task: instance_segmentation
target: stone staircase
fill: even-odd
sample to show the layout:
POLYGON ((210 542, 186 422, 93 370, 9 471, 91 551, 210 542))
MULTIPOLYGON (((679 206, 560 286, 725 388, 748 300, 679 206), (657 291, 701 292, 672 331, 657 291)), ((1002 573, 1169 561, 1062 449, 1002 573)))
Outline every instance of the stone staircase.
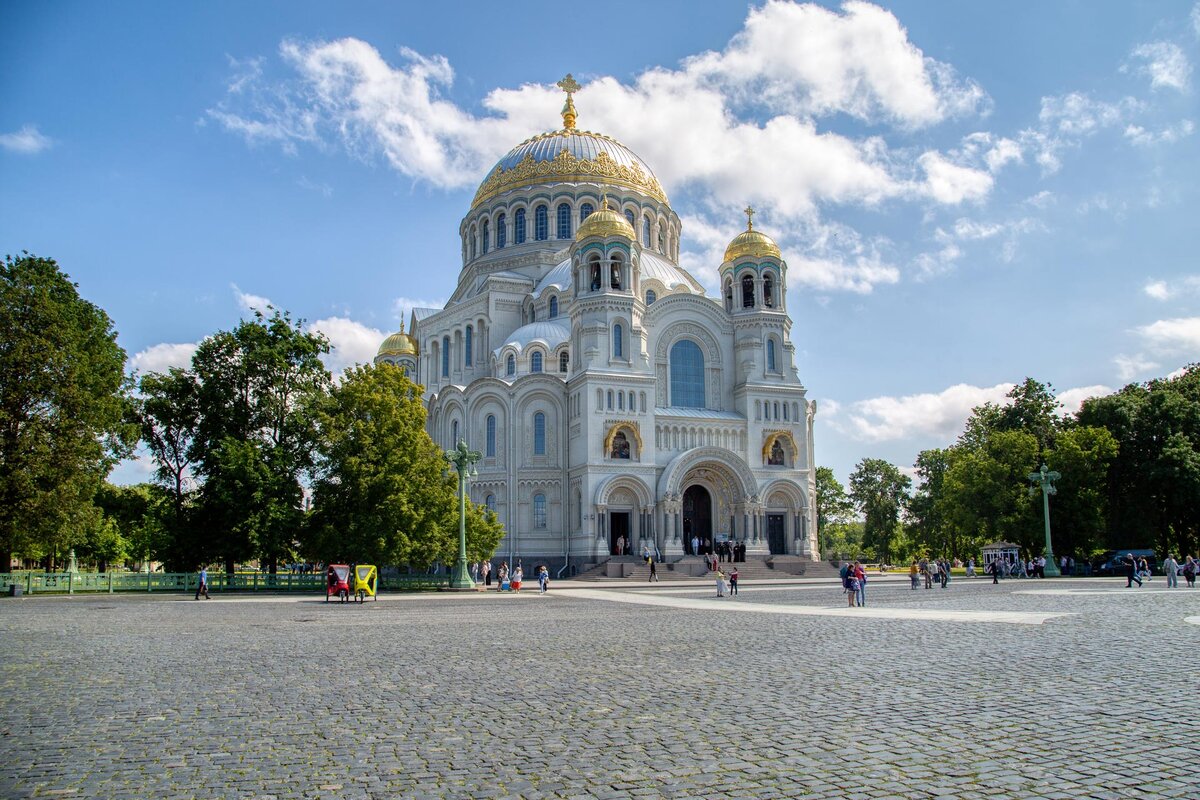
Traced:
MULTIPOLYGON (((740 583, 802 577, 838 578, 838 571, 827 562, 810 562, 790 557, 781 557, 773 564, 769 562, 772 557, 747 555, 746 561, 733 564, 722 562, 718 565, 722 571, 727 573, 731 567, 737 566, 740 583)), ((649 566, 638 556, 622 556, 613 558, 584 570, 572 578, 577 581, 607 581, 633 584, 649 582, 649 566)), ((685 556, 671 563, 658 563, 657 572, 660 583, 687 580, 716 579, 711 573, 705 571, 703 557, 685 556)))

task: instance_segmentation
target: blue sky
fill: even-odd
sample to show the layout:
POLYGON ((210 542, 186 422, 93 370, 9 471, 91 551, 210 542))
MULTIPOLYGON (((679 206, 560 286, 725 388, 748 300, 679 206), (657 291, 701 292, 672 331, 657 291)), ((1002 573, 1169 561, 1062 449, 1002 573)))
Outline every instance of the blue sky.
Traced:
MULTIPOLYGON (((560 125, 556 81, 569 70, 585 87, 576 97, 580 127, 615 135, 652 165, 684 223, 682 263, 712 290, 723 247, 743 225, 742 206, 755 205, 757 226, 777 239, 789 264, 787 299, 801 378, 819 404, 816 456, 844 479, 863 456, 882 457, 907 468, 920 449, 951 443, 973 405, 996 399, 1026 375, 1052 383, 1067 406, 1131 382, 1169 374, 1200 355, 1198 232, 1200 4, 1192 2, 1089 3, 612 3, 568 13, 562 3, 78 3, 8 2, 0 5, 0 179, 0 245, 56 258, 88 298, 109 311, 135 370, 185 363, 195 343, 268 300, 326 333, 336 347, 331 368, 368 359, 410 306, 441 304, 453 288, 460 265, 457 226, 486 170, 517 141, 560 125)), ((145 465, 120 466, 114 479, 140 480, 145 465)))

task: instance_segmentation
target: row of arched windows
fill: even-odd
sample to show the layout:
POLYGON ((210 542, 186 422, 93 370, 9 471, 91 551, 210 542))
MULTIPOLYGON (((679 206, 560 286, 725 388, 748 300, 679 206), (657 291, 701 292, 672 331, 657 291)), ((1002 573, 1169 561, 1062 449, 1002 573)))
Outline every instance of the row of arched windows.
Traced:
MULTIPOLYGON (((604 410, 611 410, 623 411, 627 409, 631 412, 637 413, 638 408, 637 397, 633 391, 617 391, 596 389, 597 411, 604 410)), ((640 392, 641 412, 645 413, 647 409, 645 392, 640 392)))
MULTIPOLYGON (((539 529, 547 528, 546 496, 540 492, 533 495, 532 500, 533 527, 539 529)), ((484 504, 487 509, 493 513, 496 513, 497 503, 496 496, 490 493, 485 497, 484 504)))
POLYGON ((755 400, 755 420, 793 421, 800 421, 798 404, 775 401, 755 400))
MULTIPOLYGON (((546 417, 544 412, 539 411, 534 414, 533 421, 533 455, 538 456, 546 456, 546 417)), ((496 418, 494 414, 488 414, 485 420, 485 433, 484 458, 496 458, 496 418)), ((456 446, 459 439, 459 422, 456 418, 451 424, 451 447, 456 446)))
MULTIPOLYGON (((761 281, 761 295, 758 289, 757 282, 753 276, 749 274, 744 275, 739 281, 740 291, 740 308, 755 308, 760 302, 763 308, 772 309, 776 307, 776 297, 775 280, 772 273, 768 272, 763 274, 761 281)), ((724 299, 726 311, 732 311, 734 307, 734 282, 732 278, 727 278, 724 285, 724 299)))
MULTIPOLYGON (((530 373, 542 373, 544 369, 544 354, 539 350, 532 350, 530 357, 530 373)), ((516 355, 511 353, 506 357, 505 368, 505 377, 512 377, 516 375, 516 355)), ((558 370, 561 374, 569 371, 569 353, 565 351, 559 353, 558 370)))
MULTIPOLYGON (((665 218, 642 214, 640 236, 642 247, 656 250, 673 258, 678 258, 678 234, 665 218)), ((493 248, 492 219, 484 218, 477 226, 471 225, 468 235, 468 241, 464 243, 464 253, 472 260, 481 254, 486 254, 493 248)), ((574 235, 571 203, 561 202, 554 209, 555 235, 556 239, 569 239, 574 235)), ((534 241, 547 241, 550 233, 550 205, 540 203, 534 207, 533 236, 534 241)), ((524 244, 528 239, 527 210, 522 207, 513 212, 512 238, 515 245, 524 244)), ((507 213, 501 212, 495 215, 495 247, 499 249, 508 246, 509 226, 507 213)), ((580 224, 596 209, 590 201, 579 204, 578 220, 580 224)), ((637 217, 633 208, 625 208, 624 214, 631 227, 638 230, 637 217)))

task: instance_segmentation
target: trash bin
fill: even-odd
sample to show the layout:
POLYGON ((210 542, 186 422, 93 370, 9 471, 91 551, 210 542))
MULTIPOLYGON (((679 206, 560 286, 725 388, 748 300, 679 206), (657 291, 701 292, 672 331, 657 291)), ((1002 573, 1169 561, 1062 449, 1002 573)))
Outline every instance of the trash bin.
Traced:
POLYGON ((23 594, 23 587, 18 583, 13 583, 8 586, 8 590, 7 594, 11 597, 21 597, 23 594))

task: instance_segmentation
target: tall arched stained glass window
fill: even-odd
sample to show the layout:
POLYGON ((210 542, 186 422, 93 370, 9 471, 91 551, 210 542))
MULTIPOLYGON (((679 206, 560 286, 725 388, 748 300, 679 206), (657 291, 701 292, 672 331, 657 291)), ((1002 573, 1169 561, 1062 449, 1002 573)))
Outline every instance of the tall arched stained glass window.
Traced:
POLYGON ((485 505, 487 509, 493 513, 495 513, 496 509, 496 499, 494 494, 488 494, 485 499, 485 505))
POLYGON ((482 224, 482 253, 485 254, 489 251, 490 241, 490 220, 484 220, 482 224))
POLYGON ((556 236, 560 239, 566 239, 570 238, 572 234, 571 227, 571 209, 569 204, 565 203, 561 203, 557 208, 557 229, 556 236))
POLYGON ((514 356, 510 354, 507 358, 506 363, 506 375, 511 376, 515 375, 515 368, 516 364, 514 356))
POLYGON ((613 325, 612 334, 613 338, 612 345, 613 358, 623 358, 623 334, 622 325, 618 323, 613 325))
POLYGON ((469 325, 465 328, 464 341, 464 366, 468 368, 471 367, 473 360, 473 327, 469 325))
POLYGON ((448 336, 444 336, 442 340, 442 377, 449 377, 450 363, 450 340, 448 336))
POLYGON ((533 527, 536 529, 543 529, 547 527, 546 514, 546 499, 544 494, 539 493, 534 495, 533 500, 533 527))
POLYGON ((496 243, 497 249, 501 249, 505 247, 507 243, 507 218, 505 214, 500 214, 497 219, 496 243))
POLYGON ((534 416, 534 438, 534 455, 546 455, 546 435, 545 414, 541 412, 537 412, 534 416))
POLYGON ((539 373, 543 371, 543 354, 539 351, 534 351, 531 356, 531 372, 535 373, 539 373))
POLYGON ((568 372, 569 366, 569 355, 567 351, 560 354, 559 363, 559 370, 562 374, 568 372))
POLYGON ((477 254, 477 230, 473 226, 470 230, 470 255, 473 260, 477 254))
POLYGON ((526 210, 522 208, 517 210, 515 214, 514 239, 516 244, 523 244, 526 240, 526 210))
POLYGON ((766 350, 767 354, 766 358, 767 362, 767 371, 774 372, 777 370, 776 365, 776 351, 774 339, 768 339, 766 350))
POLYGON ((549 318, 552 319, 557 318, 558 314, 558 302, 557 297, 551 296, 549 303, 549 318))
POLYGON ((595 210, 591 203, 583 203, 580 207, 580 224, 595 210))
POLYGON ((635 216, 632 210, 627 209, 624 213, 627 220, 631 228, 634 228, 635 224, 635 216))
POLYGON ((651 222, 649 216, 645 216, 643 219, 643 246, 650 247, 651 243, 651 222))
POLYGON ((495 416, 489 414, 486 418, 485 426, 486 430, 485 443, 485 457, 495 457, 496 451, 496 420, 495 416))
POLYGON ((657 298, 656 293, 652 290, 648 290, 646 293, 645 303, 647 306, 653 304, 657 298))
POLYGON ((535 210, 535 239, 538 241, 544 241, 548 239, 548 208, 544 205, 538 205, 535 210))
POLYGON ((451 442, 452 446, 457 446, 459 439, 459 424, 458 420, 454 420, 452 424, 452 433, 451 442))
POLYGON ((706 408, 705 394, 704 357, 699 345, 689 339, 682 339, 675 343, 670 349, 670 405, 677 407, 706 408))

